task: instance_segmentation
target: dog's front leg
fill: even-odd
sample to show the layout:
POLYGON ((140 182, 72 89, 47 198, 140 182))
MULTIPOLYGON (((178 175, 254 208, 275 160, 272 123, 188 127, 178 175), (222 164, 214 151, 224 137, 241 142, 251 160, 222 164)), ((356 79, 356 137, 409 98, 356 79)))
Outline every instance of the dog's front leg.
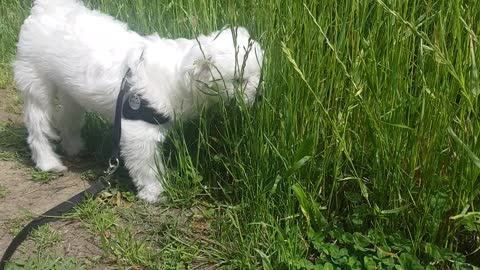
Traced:
POLYGON ((139 198, 151 203, 162 201, 161 193, 163 192, 162 184, 157 177, 157 173, 155 161, 159 162, 158 166, 160 170, 159 175, 163 174, 163 165, 160 158, 155 158, 158 143, 163 142, 164 138, 161 127, 141 121, 123 120, 122 121, 122 131, 120 147, 121 147, 121 154, 125 162, 125 165, 138 191, 139 198))

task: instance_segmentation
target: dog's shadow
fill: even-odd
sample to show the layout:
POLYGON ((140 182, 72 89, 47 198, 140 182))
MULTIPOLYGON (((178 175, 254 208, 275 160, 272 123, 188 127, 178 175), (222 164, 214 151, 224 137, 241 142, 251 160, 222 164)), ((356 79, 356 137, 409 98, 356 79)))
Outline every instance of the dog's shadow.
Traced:
MULTIPOLYGON (((87 122, 96 127, 90 130, 86 134, 82 134, 87 142, 94 143, 92 140, 96 140, 95 146, 87 144, 87 150, 79 156, 72 157, 68 157, 62 153, 61 147, 57 144, 55 144, 57 152, 63 157, 62 161, 68 168, 72 172, 79 175, 84 180, 93 181, 97 178, 102 175, 108 164, 108 154, 111 149, 111 143, 107 143, 111 138, 110 131, 107 127, 99 125, 99 119, 88 119, 87 122)), ((24 168, 28 168, 33 181, 36 181, 33 176, 37 175, 36 172, 43 173, 35 169, 35 165, 31 158, 31 152, 28 146, 27 141, 28 133, 25 126, 20 123, 11 121, 7 122, 0 122, 0 160, 11 162, 15 162, 24 168)), ((128 177, 128 172, 121 167, 114 176, 116 180, 116 187, 124 191, 135 189, 128 177)), ((36 179, 42 182, 46 182, 45 179, 36 179)), ((48 177, 48 179, 54 179, 57 177, 48 177)))
MULTIPOLYGON (((82 136, 86 144, 86 149, 80 155, 73 157, 69 157, 64 154, 59 144, 55 142, 56 151, 62 158, 62 162, 67 166, 69 171, 79 175, 82 179, 90 182, 94 181, 103 175, 108 165, 108 160, 112 149, 111 126, 105 121, 93 114, 88 114, 82 132, 82 136)), ((31 152, 27 144, 28 133, 25 126, 20 123, 10 121, 8 122, 0 122, 0 160, 13 162, 17 162, 22 167, 31 169, 31 172, 40 172, 35 168, 35 164, 31 159, 31 152)), ((120 191, 135 191, 135 187, 128 175, 128 171, 121 165, 113 177, 112 186, 120 191)), ((53 179, 57 177, 49 177, 49 179, 53 179)))

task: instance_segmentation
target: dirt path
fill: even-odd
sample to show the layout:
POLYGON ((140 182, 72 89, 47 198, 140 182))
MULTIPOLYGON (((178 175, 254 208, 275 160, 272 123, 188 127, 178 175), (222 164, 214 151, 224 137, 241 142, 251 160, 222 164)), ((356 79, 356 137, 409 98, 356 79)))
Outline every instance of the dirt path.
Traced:
MULTIPOLYGON (((21 226, 31 220, 32 216, 38 215, 85 189, 89 184, 80 177, 82 170, 77 168, 76 171, 69 171, 62 174, 47 183, 32 182, 31 175, 27 172, 32 170, 33 164, 23 164, 17 160, 0 159, 0 255, 4 252, 8 244, 21 226)), ((79 222, 69 220, 62 222, 55 222, 52 226, 61 236, 62 241, 55 247, 55 251, 60 252, 67 256, 72 256, 78 259, 98 257, 102 252, 94 243, 92 236, 82 229, 79 222)), ((22 126, 21 103, 12 89, 0 89, 0 123, 22 126)), ((27 242, 24 248, 16 252, 16 258, 35 251, 34 244, 27 242)), ((73 164, 66 162, 66 165, 72 168, 73 164)))

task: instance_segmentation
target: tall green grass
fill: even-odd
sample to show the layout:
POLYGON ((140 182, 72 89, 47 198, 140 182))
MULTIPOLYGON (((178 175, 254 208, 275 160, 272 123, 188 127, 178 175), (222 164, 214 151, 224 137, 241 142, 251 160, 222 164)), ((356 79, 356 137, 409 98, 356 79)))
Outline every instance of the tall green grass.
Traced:
MULTIPOLYGON (((218 107, 207 113, 191 128, 178 130, 172 134, 173 151, 167 176, 169 193, 175 202, 206 200, 217 206, 216 240, 226 248, 225 255, 229 266, 236 268, 291 268, 312 267, 315 263, 328 266, 368 268, 374 264, 388 269, 390 260, 406 269, 416 269, 417 263, 438 267, 458 267, 464 259, 479 264, 480 228, 479 200, 480 182, 480 111, 479 102, 480 84, 478 68, 480 61, 480 5, 474 0, 428 0, 298 1, 258 0, 226 1, 97 0, 87 3, 126 22, 135 30, 146 33, 157 32, 165 38, 190 37, 229 25, 244 25, 265 49, 263 80, 264 100, 247 109, 239 105, 218 107)), ((16 0, 2 1, 0 50, 4 65, 13 58, 15 35, 26 9, 16 0), (16 12, 18 17, 3 16, 16 12)))
POLYGON ((10 64, 14 56, 15 50, 15 45, 17 38, 19 28, 28 11, 26 7, 21 4, 18 0, 5 0, 0 5, 0 88, 4 88, 8 86, 12 83, 11 70, 11 66, 10 64))

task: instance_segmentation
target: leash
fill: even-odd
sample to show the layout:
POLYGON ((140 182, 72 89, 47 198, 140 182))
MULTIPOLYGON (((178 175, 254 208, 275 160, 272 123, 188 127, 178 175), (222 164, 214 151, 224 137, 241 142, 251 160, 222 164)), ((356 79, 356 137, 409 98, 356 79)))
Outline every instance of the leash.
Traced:
POLYGON ((91 196, 95 196, 110 185, 108 179, 105 177, 101 177, 89 186, 90 187, 67 200, 54 207, 46 212, 40 217, 32 221, 25 226, 14 238, 10 243, 5 252, 0 262, 0 270, 5 270, 6 262, 10 260, 16 250, 26 239, 30 232, 34 230, 47 223, 55 221, 61 218, 64 214, 68 213, 71 209, 79 204, 87 198, 91 196))

